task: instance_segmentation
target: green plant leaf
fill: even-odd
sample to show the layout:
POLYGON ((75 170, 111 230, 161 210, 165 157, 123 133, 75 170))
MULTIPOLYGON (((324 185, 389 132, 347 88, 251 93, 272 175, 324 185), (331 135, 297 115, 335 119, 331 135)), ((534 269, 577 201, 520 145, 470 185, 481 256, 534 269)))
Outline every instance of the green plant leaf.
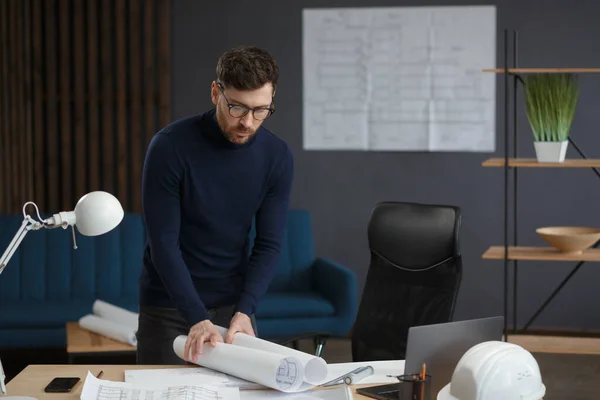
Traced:
POLYGON ((531 74, 524 79, 526 112, 534 137, 536 141, 547 142, 564 141, 568 139, 579 95, 578 75, 567 73, 562 74, 531 74))

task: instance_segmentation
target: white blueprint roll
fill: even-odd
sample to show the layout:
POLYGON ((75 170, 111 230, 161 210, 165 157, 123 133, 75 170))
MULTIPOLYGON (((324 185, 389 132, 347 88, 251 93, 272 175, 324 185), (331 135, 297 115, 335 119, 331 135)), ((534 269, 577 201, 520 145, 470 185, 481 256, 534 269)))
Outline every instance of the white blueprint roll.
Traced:
POLYGON ((111 321, 119 325, 125 326, 137 331, 138 327, 138 314, 117 306, 108 303, 101 300, 96 300, 93 305, 93 314, 100 317, 111 321))
MULTIPOLYGON (((285 392, 298 392, 303 382, 303 364, 296 358, 254 349, 218 342, 215 348, 208 342, 203 345, 202 354, 198 356, 196 364, 205 367, 272 388, 285 392)), ((181 335, 176 338, 173 343, 173 349, 177 356, 185 360, 184 353, 187 336, 181 335)))
MULTIPOLYGON (((315 385, 321 384, 326 380, 328 372, 328 367, 326 361, 322 358, 265 340, 239 332, 234 335, 232 344, 245 347, 279 354, 296 358, 303 364, 304 372, 304 380, 309 383, 315 385)), ((220 326, 216 326, 224 340, 228 329, 220 326)))
POLYGON ((85 329, 121 342, 129 344, 133 346, 137 346, 136 332, 132 328, 120 325, 114 322, 95 315, 90 314, 83 317, 78 321, 81 328, 85 329))

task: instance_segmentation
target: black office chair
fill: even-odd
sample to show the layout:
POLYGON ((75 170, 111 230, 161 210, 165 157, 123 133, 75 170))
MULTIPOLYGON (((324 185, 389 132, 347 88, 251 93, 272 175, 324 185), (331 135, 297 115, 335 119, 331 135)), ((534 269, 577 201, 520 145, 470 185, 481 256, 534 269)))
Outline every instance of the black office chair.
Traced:
POLYGON ((461 219, 460 208, 453 206, 395 202, 384 202, 377 205, 372 212, 368 227, 368 238, 371 260, 362 297, 352 335, 352 353, 354 361, 392 360, 405 359, 408 330, 411 326, 448 322, 452 320, 462 275, 462 260, 459 243, 459 235, 461 219))

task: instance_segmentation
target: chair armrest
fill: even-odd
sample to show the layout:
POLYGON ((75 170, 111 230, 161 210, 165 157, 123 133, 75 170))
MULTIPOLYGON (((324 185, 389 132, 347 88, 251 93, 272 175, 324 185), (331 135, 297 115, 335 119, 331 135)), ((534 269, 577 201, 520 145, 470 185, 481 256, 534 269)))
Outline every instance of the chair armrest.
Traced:
POLYGON ((355 321, 358 305, 358 296, 357 279, 355 273, 346 267, 324 258, 317 258, 312 265, 313 284, 316 290, 330 301, 333 305, 336 311, 336 316, 341 317, 345 320, 355 321))

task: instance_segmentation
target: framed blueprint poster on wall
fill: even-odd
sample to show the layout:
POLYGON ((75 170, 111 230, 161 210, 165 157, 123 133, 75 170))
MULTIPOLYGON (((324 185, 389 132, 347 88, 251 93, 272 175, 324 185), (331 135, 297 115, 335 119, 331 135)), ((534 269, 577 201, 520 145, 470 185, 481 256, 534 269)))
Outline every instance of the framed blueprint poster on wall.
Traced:
POLYGON ((495 145, 496 75, 483 73, 482 69, 496 67, 496 6, 450 6, 443 7, 312 8, 303 10, 303 149, 312 150, 418 151, 449 151, 494 152, 495 145))

